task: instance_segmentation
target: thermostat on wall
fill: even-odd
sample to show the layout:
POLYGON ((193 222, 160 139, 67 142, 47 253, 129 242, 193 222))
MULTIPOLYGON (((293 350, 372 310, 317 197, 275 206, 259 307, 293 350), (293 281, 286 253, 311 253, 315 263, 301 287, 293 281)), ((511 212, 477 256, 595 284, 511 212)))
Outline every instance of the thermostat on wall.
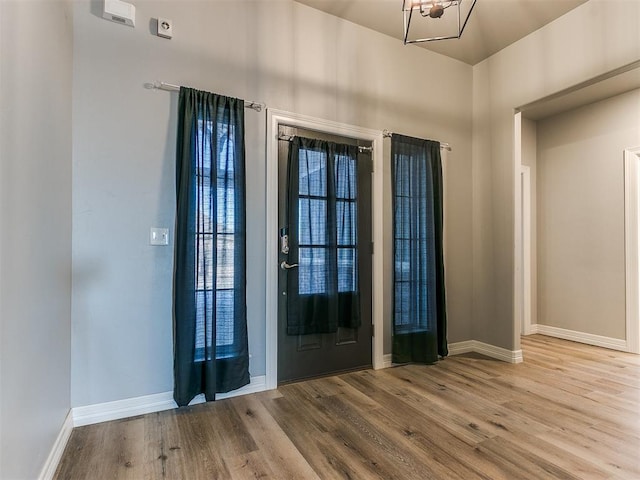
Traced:
POLYGON ((103 18, 114 22, 133 27, 135 27, 135 6, 120 0, 104 0, 104 5, 103 18))

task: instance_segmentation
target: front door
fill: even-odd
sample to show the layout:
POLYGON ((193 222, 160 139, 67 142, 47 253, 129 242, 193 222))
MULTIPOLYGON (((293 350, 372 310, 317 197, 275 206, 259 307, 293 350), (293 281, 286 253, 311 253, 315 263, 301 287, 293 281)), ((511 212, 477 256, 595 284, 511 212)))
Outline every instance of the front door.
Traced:
POLYGON ((280 228, 278 328, 278 382, 282 383, 368 367, 372 366, 371 267, 371 143, 280 125, 279 130, 279 224, 280 228))

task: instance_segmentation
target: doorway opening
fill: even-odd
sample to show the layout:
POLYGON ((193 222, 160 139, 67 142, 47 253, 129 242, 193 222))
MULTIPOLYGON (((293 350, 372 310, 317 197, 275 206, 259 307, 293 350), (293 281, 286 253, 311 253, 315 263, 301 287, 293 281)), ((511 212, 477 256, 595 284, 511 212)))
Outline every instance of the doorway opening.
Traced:
POLYGON ((626 132, 624 126, 615 128, 628 115, 619 115, 615 122, 587 122, 595 116, 629 110, 640 87, 640 61, 518 108, 514 116, 514 249, 513 292, 514 344, 519 347, 520 335, 537 333, 622 351, 640 353, 640 270, 638 258, 639 224, 638 176, 640 148, 625 148, 638 140, 632 134, 622 138, 618 132, 626 132), (604 324, 595 320, 610 317, 618 322, 604 324), (597 125, 609 124, 609 130, 595 130, 597 125), (533 124, 533 137, 525 132, 533 124), (526 159, 533 156, 533 165, 526 159), (609 201, 597 203, 598 198, 609 201))

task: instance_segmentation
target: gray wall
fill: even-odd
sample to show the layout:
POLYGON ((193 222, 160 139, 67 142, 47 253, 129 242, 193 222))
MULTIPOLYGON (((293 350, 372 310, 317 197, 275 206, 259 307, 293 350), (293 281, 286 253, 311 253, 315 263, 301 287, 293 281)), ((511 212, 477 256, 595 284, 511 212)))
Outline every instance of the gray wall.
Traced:
POLYGON ((71 7, 65 2, 41 1, 1 1, 0 7, 0 223, 2 230, 0 238, 0 361, 1 392, 0 397, 0 479, 33 479, 38 476, 70 408, 71 234, 71 102, 72 30, 71 7))
POLYGON ((558 19, 474 66, 473 83, 473 214, 473 339, 509 349, 518 349, 520 344, 519 331, 514 322, 514 173, 514 109, 581 82, 640 59, 640 2, 633 0, 617 2, 621 8, 610 8, 611 3, 606 0, 590 0, 558 19))
MULTIPOLYGON (((266 103, 269 107, 375 129, 382 129, 449 142, 454 148, 448 156, 448 268, 450 341, 471 340, 471 120, 472 67, 417 47, 405 47, 399 41, 290 1, 232 1, 204 2, 179 1, 153 2, 136 1, 137 27, 133 29, 100 19, 101 2, 77 4, 74 11, 73 180, 73 272, 72 405, 79 406, 172 390, 171 284, 173 247, 148 247, 148 229, 152 226, 174 227, 174 160, 177 94, 143 89, 143 84, 157 79, 266 103), (175 22, 175 37, 169 41, 150 34, 154 17, 167 17, 175 22), (425 80, 438 76, 438 95, 423 95, 425 80)), ((265 144, 265 114, 247 111, 248 207, 248 304, 251 375, 265 373, 265 144)), ((384 167, 386 232, 390 232, 390 163, 384 167)), ((388 282, 385 291, 385 352, 389 352, 391 290, 388 282)), ((387 272, 391 265, 391 245, 387 236, 385 248, 387 272)))
POLYGON ((640 144, 640 89, 539 121, 537 130, 538 164, 537 202, 538 208, 538 323, 612 338, 625 339, 625 263, 624 240, 624 173, 623 150, 640 144))

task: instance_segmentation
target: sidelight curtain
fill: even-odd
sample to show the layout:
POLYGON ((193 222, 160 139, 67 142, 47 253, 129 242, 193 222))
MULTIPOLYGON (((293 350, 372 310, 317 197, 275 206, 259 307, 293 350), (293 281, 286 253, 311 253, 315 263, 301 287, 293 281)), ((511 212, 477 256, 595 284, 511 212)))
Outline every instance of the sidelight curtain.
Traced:
POLYGON ((294 137, 289 151, 288 168, 288 201, 287 210, 290 244, 289 263, 299 263, 299 267, 288 271, 287 335, 301 335, 315 333, 333 333, 340 327, 356 328, 360 326, 359 293, 357 271, 357 146, 340 144, 314 139, 294 137))
POLYGON ((391 142, 393 189, 394 275, 394 310, 392 355, 394 363, 433 363, 447 354, 445 290, 443 252, 443 184, 439 142, 419 139, 393 134, 391 142))
POLYGON ((179 406, 187 405, 197 394, 204 393, 207 401, 215 399, 215 394, 236 389, 249 383, 245 287, 245 186, 244 101, 181 86, 179 96, 176 171, 177 210, 176 215, 174 264, 174 399, 179 406))

